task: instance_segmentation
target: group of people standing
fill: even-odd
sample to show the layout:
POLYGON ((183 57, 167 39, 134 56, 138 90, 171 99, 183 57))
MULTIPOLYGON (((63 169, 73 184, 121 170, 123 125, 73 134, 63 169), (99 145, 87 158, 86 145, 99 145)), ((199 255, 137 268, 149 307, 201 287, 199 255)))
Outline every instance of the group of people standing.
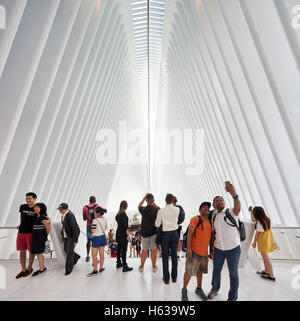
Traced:
MULTIPOLYGON (((45 272, 47 269, 44 263, 44 254, 51 228, 51 220, 47 213, 47 206, 43 203, 36 203, 37 197, 35 193, 30 192, 26 194, 26 204, 22 204, 20 207, 20 223, 17 227, 18 231, 17 238, 17 249, 20 253, 20 262, 22 270, 17 274, 16 278, 26 277, 30 275, 35 276, 45 272), (35 256, 37 256, 39 264, 39 269, 33 273, 33 268, 32 268, 35 256), (26 266, 26 252, 29 251, 29 263, 27 268, 26 266)), ((80 257, 74 250, 78 242, 80 231, 79 227, 76 221, 75 215, 70 211, 67 203, 61 203, 57 209, 58 209, 62 216, 62 239, 66 256, 65 275, 69 275, 72 271, 75 264, 76 264, 80 257)))
MULTIPOLYGON (((238 297, 239 280, 238 265, 241 252, 240 222, 238 218, 241 208, 241 203, 233 185, 229 183, 224 189, 233 197, 233 208, 226 209, 223 197, 219 196, 214 197, 212 205, 209 201, 201 203, 198 215, 191 218, 183 241, 180 242, 181 226, 185 218, 185 213, 182 207, 177 204, 177 198, 171 194, 166 194, 165 205, 162 209, 155 203, 154 196, 148 192, 137 206, 142 218, 140 231, 133 237, 129 230, 129 221, 126 211, 129 204, 124 200, 120 203, 119 210, 115 218, 117 225, 116 240, 111 229, 106 237, 107 221, 104 215, 107 211, 96 203, 96 197, 90 197, 90 203, 83 208, 83 218, 87 223, 87 263, 90 259, 89 254, 92 246, 93 271, 87 276, 94 276, 104 271, 104 252, 107 245, 116 252, 116 269, 122 268, 122 272, 128 272, 134 269, 127 264, 127 255, 128 243, 141 242, 142 249, 140 260, 139 271, 143 273, 146 260, 150 253, 153 274, 157 272, 157 250, 161 253, 162 258, 163 276, 162 280, 167 286, 172 278, 173 283, 177 282, 178 255, 177 253, 179 243, 186 252, 185 271, 181 296, 183 301, 188 301, 188 294, 187 287, 192 276, 197 276, 197 285, 195 292, 202 300, 212 299, 217 296, 221 285, 221 274, 225 260, 229 269, 230 287, 228 295, 228 301, 235 301, 238 297), (202 288, 203 274, 207 274, 209 258, 213 259, 212 287, 207 296, 202 288), (169 257, 171 257, 171 274, 169 270, 169 257), (100 257, 100 262, 98 262, 98 252, 100 257)), ((26 196, 26 203, 20 207, 20 222, 17 240, 17 248, 20 252, 20 259, 22 270, 15 278, 26 277, 33 272, 32 267, 35 254, 38 258, 40 269, 32 274, 35 276, 46 271, 43 253, 50 230, 51 220, 47 215, 46 205, 42 203, 35 203, 37 195, 29 192, 26 196), (26 269, 26 250, 30 251, 29 265, 26 269)), ((274 251, 274 241, 271 229, 270 219, 266 215, 262 207, 250 208, 252 221, 256 223, 256 232, 252 246, 258 245, 258 250, 262 255, 266 269, 258 272, 262 278, 275 281, 272 266, 268 257, 268 253, 274 251)), ((78 242, 80 231, 75 216, 69 209, 67 203, 61 203, 58 208, 62 216, 62 234, 66 256, 65 275, 69 275, 80 257, 74 250, 78 242)))
POLYGON ((21 205, 19 210, 20 214, 20 223, 17 227, 18 231, 17 240, 17 249, 20 253, 21 272, 16 275, 17 279, 31 275, 36 276, 46 271, 47 270, 44 263, 44 258, 43 254, 45 249, 45 245, 50 231, 50 226, 51 220, 47 215, 47 208, 45 204, 41 203, 36 203, 37 195, 34 193, 26 193, 26 204, 21 205), (33 268, 32 268, 35 256, 37 256, 39 263, 39 269, 33 273, 33 268), (26 266, 26 250, 30 251, 28 268, 26 266))

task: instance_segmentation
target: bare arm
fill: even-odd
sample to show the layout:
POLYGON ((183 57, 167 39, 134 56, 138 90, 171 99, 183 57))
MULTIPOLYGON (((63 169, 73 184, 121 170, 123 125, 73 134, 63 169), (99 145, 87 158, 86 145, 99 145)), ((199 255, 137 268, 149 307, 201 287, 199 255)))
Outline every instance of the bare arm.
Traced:
POLYGON ((254 249, 256 246, 256 245, 259 235, 260 232, 256 231, 256 232, 252 246, 253 246, 254 249))
POLYGON ((18 231, 22 222, 22 216, 20 212, 20 223, 17 227, 18 231))
MULTIPOLYGON (((239 198, 235 198, 234 201, 233 213, 237 216, 239 215, 241 208, 241 204, 239 198)), ((237 194, 233 185, 231 184, 230 184, 225 187, 226 191, 230 193, 232 197, 236 197, 237 195, 237 194)))
POLYGON ((153 203, 153 206, 159 209, 161 208, 155 203, 153 203))
POLYGON ((142 207, 146 199, 147 193, 139 204, 138 207, 142 207))
POLYGON ((50 219, 48 220, 49 219, 45 220, 42 220, 42 222, 46 229, 47 235, 48 236, 50 232, 50 223, 51 223, 50 219))
POLYGON ((83 209, 83 220, 86 221, 87 220, 87 216, 85 212, 85 206, 83 209))

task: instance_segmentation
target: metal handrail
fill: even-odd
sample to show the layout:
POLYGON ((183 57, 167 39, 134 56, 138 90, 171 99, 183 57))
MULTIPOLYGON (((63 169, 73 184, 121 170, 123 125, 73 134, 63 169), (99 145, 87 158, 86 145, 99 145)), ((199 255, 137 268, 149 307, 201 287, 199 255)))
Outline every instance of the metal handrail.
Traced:
POLYGON ((284 227, 277 226, 273 227, 270 228, 274 229, 300 229, 300 227, 284 227))
POLYGON ((17 227, 0 227, 0 229, 17 229, 17 227))

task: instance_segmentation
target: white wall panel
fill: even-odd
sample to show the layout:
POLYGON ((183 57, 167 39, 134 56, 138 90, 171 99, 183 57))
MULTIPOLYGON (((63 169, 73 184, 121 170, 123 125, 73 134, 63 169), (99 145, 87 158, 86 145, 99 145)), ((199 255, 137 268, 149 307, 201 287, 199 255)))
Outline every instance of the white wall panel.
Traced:
POLYGON ((158 114, 157 125, 172 128, 203 128, 205 132, 205 167, 201 176, 192 178, 184 175, 184 166, 154 170, 153 187, 160 195, 166 188, 184 192, 179 196, 186 208, 195 213, 198 205, 205 198, 211 200, 217 194, 228 196, 224 192, 224 180, 231 179, 237 187, 242 203, 244 217, 250 218, 247 212, 248 205, 261 205, 265 207, 274 224, 299 225, 300 218, 296 194, 299 189, 299 160, 298 156, 299 130, 295 124, 299 122, 300 82, 299 67, 299 31, 292 29, 289 11, 296 2, 265 0, 261 1, 237 0, 197 0, 193 1, 167 1, 162 54, 167 60, 166 74, 161 73, 161 84, 167 83, 160 92, 162 107, 170 115, 167 120, 161 120, 158 114), (175 171, 181 173, 180 185, 176 183, 175 171), (157 182, 166 181, 163 187, 157 182))

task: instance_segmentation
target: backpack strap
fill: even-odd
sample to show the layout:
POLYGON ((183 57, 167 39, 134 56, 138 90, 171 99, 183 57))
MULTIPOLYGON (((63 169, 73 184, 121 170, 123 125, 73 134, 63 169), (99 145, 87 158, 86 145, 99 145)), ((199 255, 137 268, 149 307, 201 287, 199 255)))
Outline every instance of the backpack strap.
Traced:
POLYGON ((89 209, 87 210, 94 209, 95 209, 96 205, 97 206, 99 205, 95 203, 95 205, 90 207, 87 205, 85 206, 89 209))
POLYGON ((196 239, 196 233, 195 233, 197 228, 198 228, 201 223, 202 231, 203 229, 203 223, 202 219, 200 215, 198 215, 198 222, 194 230, 194 236, 196 239))
POLYGON ((91 206, 86 205, 85 207, 88 209, 88 213, 87 217, 88 221, 92 224, 92 221, 90 215, 90 210, 94 209, 99 205, 95 203, 95 205, 90 207, 91 206))
POLYGON ((230 213, 228 207, 225 211, 225 215, 224 219, 226 223, 231 226, 233 227, 237 227, 238 228, 236 221, 232 216, 230 213), (228 218, 232 224, 230 224, 227 222, 226 222, 226 218, 228 218))

